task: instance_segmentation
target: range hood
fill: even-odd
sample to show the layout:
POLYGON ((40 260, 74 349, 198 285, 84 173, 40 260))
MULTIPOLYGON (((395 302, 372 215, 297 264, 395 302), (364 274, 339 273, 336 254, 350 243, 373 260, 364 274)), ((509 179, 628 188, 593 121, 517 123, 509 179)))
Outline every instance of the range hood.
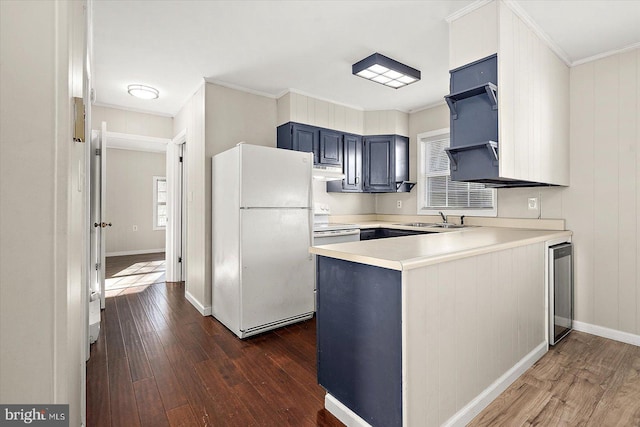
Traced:
POLYGON ((312 172, 312 176, 314 180, 323 181, 334 181, 343 180, 345 177, 340 167, 334 167, 318 165, 314 165, 312 172))

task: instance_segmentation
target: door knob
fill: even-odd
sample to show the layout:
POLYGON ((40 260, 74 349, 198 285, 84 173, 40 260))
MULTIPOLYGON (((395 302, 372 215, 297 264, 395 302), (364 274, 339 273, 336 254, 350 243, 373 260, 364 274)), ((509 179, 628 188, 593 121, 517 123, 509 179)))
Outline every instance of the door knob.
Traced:
POLYGON ((107 226, 111 227, 112 225, 112 223, 100 222, 102 223, 94 223, 94 227, 99 227, 106 228, 107 226))

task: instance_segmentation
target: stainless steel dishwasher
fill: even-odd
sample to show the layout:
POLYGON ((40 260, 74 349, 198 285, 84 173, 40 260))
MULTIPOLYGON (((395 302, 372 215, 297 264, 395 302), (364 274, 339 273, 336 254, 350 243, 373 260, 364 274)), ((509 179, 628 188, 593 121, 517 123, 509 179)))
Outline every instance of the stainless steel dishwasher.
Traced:
POLYGON ((572 243, 563 243, 549 247, 549 334, 549 344, 554 345, 568 334, 572 330, 573 312, 573 248, 572 243))

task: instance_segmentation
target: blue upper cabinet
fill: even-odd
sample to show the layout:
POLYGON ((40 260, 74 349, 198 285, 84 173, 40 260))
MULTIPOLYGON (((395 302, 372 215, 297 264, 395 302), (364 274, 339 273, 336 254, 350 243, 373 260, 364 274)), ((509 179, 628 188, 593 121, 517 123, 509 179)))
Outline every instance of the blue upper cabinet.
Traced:
POLYGON ((342 181, 327 181, 327 192, 408 192, 413 186, 399 185, 409 180, 409 139, 403 136, 393 135, 363 136, 292 122, 277 127, 277 147, 280 148, 314 153, 314 165, 333 167, 341 167, 345 177, 342 181))
POLYGON ((372 136, 364 137, 363 155, 364 177, 363 190, 369 192, 396 192, 398 187, 397 184, 408 180, 409 176, 409 141, 407 137, 396 135, 383 135, 381 136, 372 136))
POLYGON ((319 129, 319 148, 318 163, 330 166, 342 166, 343 148, 343 134, 336 131, 324 129, 319 129))
POLYGON ((277 128, 277 147, 280 148, 306 152, 312 152, 314 155, 314 165, 320 165, 338 167, 342 167, 343 147, 343 134, 340 132, 308 125, 290 122, 282 125, 277 128))

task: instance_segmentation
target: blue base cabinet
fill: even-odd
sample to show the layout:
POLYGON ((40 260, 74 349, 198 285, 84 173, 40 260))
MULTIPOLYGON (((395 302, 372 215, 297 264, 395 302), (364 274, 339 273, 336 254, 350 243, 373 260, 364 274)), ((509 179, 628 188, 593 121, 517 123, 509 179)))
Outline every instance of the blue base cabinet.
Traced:
POLYGON ((317 321, 318 382, 334 397, 373 426, 393 427, 402 425, 402 347, 401 272, 317 255, 317 282, 318 296, 317 321))

